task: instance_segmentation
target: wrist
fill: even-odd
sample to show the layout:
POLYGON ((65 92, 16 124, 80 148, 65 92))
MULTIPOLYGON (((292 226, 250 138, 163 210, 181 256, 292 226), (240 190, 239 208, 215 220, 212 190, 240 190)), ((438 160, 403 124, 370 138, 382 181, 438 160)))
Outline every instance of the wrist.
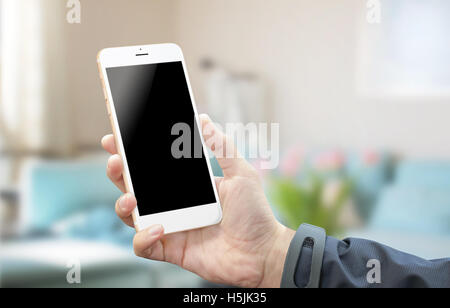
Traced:
POLYGON ((264 266, 264 273, 263 278, 261 282, 257 287, 266 288, 276 288, 280 286, 282 276, 286 257, 290 244, 295 234, 295 231, 284 226, 285 225, 277 224, 279 225, 275 233, 270 242, 270 246, 266 255, 264 266))

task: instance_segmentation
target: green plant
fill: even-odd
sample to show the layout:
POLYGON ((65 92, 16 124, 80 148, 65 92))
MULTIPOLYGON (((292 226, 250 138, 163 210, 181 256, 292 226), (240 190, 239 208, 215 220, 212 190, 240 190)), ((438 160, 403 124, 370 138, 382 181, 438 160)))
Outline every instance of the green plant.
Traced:
POLYGON ((284 223, 290 228, 297 229, 301 223, 309 223, 324 228, 328 234, 334 235, 339 234, 342 230, 338 219, 343 207, 349 199, 352 189, 352 183, 346 176, 340 176, 328 177, 320 172, 312 171, 301 180, 292 177, 272 176, 269 180, 269 190, 270 198, 274 205, 278 210, 284 223))

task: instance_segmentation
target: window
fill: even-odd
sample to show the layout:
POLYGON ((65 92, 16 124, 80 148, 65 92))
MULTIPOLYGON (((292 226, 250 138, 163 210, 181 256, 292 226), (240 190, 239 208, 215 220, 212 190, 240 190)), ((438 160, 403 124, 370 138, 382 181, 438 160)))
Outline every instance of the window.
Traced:
POLYGON ((383 0, 381 4, 381 23, 370 24, 365 19, 362 23, 358 52, 358 67, 357 78, 358 90, 364 94, 396 97, 397 96, 450 96, 450 41, 449 37, 450 25, 450 0, 383 0))

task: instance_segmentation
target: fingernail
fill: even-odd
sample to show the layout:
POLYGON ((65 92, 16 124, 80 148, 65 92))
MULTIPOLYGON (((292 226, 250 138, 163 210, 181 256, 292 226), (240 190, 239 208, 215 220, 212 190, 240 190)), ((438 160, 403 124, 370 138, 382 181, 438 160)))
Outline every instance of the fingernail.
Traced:
POLYGON ((159 235, 163 230, 163 229, 162 225, 153 225, 155 226, 151 226, 148 230, 148 234, 152 237, 159 235))
POLYGON ((129 197, 128 193, 127 195, 123 196, 120 201, 119 204, 120 208, 125 211, 129 210, 128 209, 127 204, 128 206, 128 202, 127 202, 129 198, 129 197))

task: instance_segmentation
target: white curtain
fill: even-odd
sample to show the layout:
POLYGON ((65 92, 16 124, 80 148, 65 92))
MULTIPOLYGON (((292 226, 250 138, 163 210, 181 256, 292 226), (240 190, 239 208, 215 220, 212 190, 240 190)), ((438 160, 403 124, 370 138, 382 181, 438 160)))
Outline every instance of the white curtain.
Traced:
POLYGON ((64 1, 56 0, 1 0, 1 70, 0 133, 3 137, 4 147, 10 150, 24 152, 61 154, 70 151, 70 136, 69 111, 65 97, 66 79, 63 25, 65 21, 66 10, 64 1))

